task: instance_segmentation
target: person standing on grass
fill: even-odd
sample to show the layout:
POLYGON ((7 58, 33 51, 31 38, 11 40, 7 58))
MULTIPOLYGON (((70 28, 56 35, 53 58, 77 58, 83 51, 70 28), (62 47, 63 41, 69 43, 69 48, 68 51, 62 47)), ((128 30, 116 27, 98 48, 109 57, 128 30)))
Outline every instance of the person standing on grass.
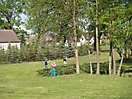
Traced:
POLYGON ((52 62, 51 64, 52 68, 51 73, 51 77, 56 77, 56 73, 55 68, 56 70, 56 66, 55 62, 52 62))
POLYGON ((44 62, 45 69, 49 68, 48 67, 48 63, 47 58, 44 62))
POLYGON ((64 67, 66 67, 67 61, 67 57, 65 55, 63 59, 64 65, 64 67))

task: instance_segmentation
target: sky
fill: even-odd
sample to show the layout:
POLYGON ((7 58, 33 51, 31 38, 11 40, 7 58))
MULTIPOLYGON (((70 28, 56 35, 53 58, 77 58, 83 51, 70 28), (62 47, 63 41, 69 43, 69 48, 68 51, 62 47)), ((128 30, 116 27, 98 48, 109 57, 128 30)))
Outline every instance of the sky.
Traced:
MULTIPOLYGON (((26 25, 20 25, 20 28, 28 32, 28 34, 31 34, 31 30, 27 30, 25 26, 26 25)), ((26 15, 22 14, 21 13, 22 21, 26 22, 26 21, 28 18, 26 15)))

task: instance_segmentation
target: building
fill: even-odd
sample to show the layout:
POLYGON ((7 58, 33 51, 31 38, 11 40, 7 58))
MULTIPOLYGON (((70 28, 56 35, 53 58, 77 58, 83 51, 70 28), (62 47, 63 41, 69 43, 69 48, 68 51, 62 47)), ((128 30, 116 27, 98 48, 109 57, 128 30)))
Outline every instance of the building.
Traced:
POLYGON ((18 49, 20 49, 20 40, 17 36, 13 30, 0 30, 0 49, 4 49, 6 51, 8 48, 9 44, 12 46, 17 46, 18 49))

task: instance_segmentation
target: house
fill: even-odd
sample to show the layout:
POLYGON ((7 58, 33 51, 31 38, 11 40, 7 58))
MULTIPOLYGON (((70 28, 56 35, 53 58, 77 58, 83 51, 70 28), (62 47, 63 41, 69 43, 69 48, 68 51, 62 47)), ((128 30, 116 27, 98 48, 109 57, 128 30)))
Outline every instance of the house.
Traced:
MULTIPOLYGON (((77 46, 80 46, 87 45, 88 41, 90 40, 90 36, 86 34, 85 36, 85 34, 83 35, 79 38, 77 40, 77 46)), ((74 39, 70 40, 71 45, 74 45, 74 40, 72 40, 74 39)), ((66 40, 65 45, 66 46, 68 46, 68 40, 66 40)))
MULTIPOLYGON (((94 43, 95 37, 89 34, 84 34, 78 39, 77 44, 77 46, 81 46, 86 45, 89 43, 89 45, 93 45, 94 43)), ((107 35, 102 34, 100 38, 100 46, 103 42, 103 44, 107 44, 109 40, 110 36, 109 32, 107 35)), ((65 46, 68 46, 67 42, 66 41, 65 46)), ((73 46, 73 41, 72 44, 73 46)))
POLYGON ((77 46, 79 46, 83 45, 87 43, 87 40, 83 34, 77 43, 77 46))
POLYGON ((10 43, 11 46, 17 46, 19 50, 20 48, 20 40, 19 39, 13 30, 0 30, 0 49, 4 49, 6 51, 10 43))

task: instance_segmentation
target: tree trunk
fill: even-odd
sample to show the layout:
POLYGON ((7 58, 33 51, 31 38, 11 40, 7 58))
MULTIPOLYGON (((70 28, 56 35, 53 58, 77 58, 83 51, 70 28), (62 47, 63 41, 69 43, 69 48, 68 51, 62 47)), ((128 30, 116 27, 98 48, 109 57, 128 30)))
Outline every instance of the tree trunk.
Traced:
POLYGON ((113 67, 113 75, 116 75, 116 65, 114 53, 114 48, 112 46, 112 55, 113 67))
MULTIPOLYGON (((116 68, 115 58, 114 54, 115 56, 114 51, 114 42, 112 40, 112 57, 113 69, 113 75, 116 75, 116 68)), ((114 14, 115 12, 113 10, 112 14, 113 12, 112 21, 112 26, 114 25, 114 19, 115 21, 114 14)), ((113 5, 113 9, 115 7, 115 3, 113 1, 112 7, 113 5)), ((116 27, 111 27, 114 28, 115 30, 115 28, 116 27)), ((112 35, 113 35, 113 34, 112 33, 112 35)))
MULTIPOLYGON (((114 47, 113 49, 114 45, 114 43, 111 39, 110 44, 110 48, 109 59, 109 75, 111 75, 111 67, 113 67, 113 75, 116 75, 116 67, 114 53, 114 47)), ((114 28, 111 26, 115 23, 113 23, 114 19, 114 12, 113 11, 108 13, 113 15, 112 16, 111 18, 110 16, 110 28, 114 28)), ((113 34, 113 31, 110 30, 110 38, 112 38, 113 34)), ((112 4, 112 5, 114 9, 114 1, 112 4)), ((110 0, 109 1, 110 3, 110 0)), ((111 11, 111 10, 110 9, 110 11, 111 11)))
POLYGON ((74 37, 75 51, 76 65, 76 73, 79 74, 80 74, 79 63, 78 56, 78 52, 77 41, 76 28, 76 23, 75 16, 75 12, 76 8, 75 10, 76 5, 75 4, 75 0, 73 0, 73 27, 74 37))
MULTIPOLYGON (((36 45, 35 45, 35 54, 37 54, 38 53, 38 44, 39 44, 40 38, 41 37, 41 34, 40 33, 38 33, 38 37, 37 36, 36 45)), ((39 31, 40 32, 40 31, 39 31)))
POLYGON ((118 76, 120 76, 120 73, 123 61, 124 57, 124 49, 122 55, 122 56, 120 64, 118 71, 117 77, 118 76))
POLYGON ((90 54, 90 50, 88 50, 88 54, 90 63, 90 73, 91 75, 93 71, 92 70, 92 62, 90 54))
POLYGON ((111 71, 112 63, 112 42, 110 40, 110 46, 109 59, 109 75, 111 75, 111 71))
POLYGON ((96 74, 100 74, 100 64, 99 53, 99 49, 98 36, 98 3, 97 5, 98 1, 96 0, 96 50, 97 64, 97 69, 96 74))
POLYGON ((109 75, 111 75, 111 56, 109 56, 109 75))
MULTIPOLYGON (((112 41, 110 41, 110 45, 109 58, 109 75, 113 74, 111 73, 112 61, 112 41)), ((111 29, 112 19, 110 16, 109 18, 110 22, 109 20, 110 26, 111 29)), ((110 29, 110 39, 112 35, 111 30, 110 29)), ((111 15, 111 12, 109 8, 109 15, 111 15)), ((110 0, 109 0, 109 4, 110 2, 110 0)))
POLYGON ((94 51, 96 51, 96 34, 94 34, 94 51))

